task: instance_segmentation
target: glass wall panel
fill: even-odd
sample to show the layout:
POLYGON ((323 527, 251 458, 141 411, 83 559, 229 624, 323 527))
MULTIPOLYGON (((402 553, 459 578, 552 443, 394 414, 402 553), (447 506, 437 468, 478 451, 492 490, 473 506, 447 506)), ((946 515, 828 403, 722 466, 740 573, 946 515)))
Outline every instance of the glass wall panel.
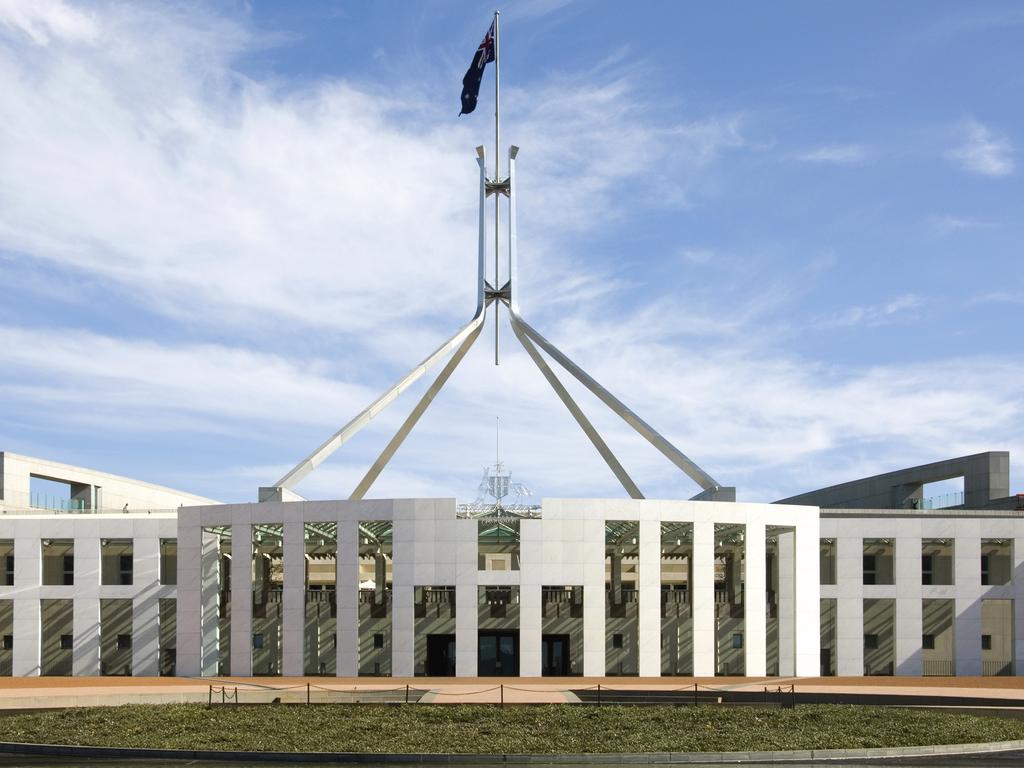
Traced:
MULTIPOLYGON (((214 639, 205 636, 206 632, 211 631, 211 622, 206 615, 211 606, 211 594, 215 594, 217 617, 216 624, 212 631, 216 632, 216 646, 218 650, 217 674, 223 676, 231 674, 231 570, 233 543, 231 526, 203 527, 202 538, 203 543, 202 588, 202 596, 201 600, 203 615, 204 647, 212 643, 214 639), (208 565, 206 559, 211 561, 208 565)), ((247 542, 243 541, 240 556, 245 558, 247 542)))
POLYGON ((883 675, 893 675, 895 666, 894 630, 895 626, 895 599, 865 599, 863 602, 864 676, 883 675))
POLYGON ((636 676, 639 672, 638 632, 639 580, 639 523, 635 521, 606 521, 605 589, 606 593, 605 627, 606 631, 605 657, 606 675, 636 676))
POLYGON ((520 520, 507 514, 494 514, 478 520, 478 569, 485 571, 518 571, 520 567, 520 520))
POLYGON ((502 586, 478 586, 478 676, 519 676, 519 585, 502 586))
POLYGON ((981 604, 981 624, 982 674, 988 676, 1008 676, 1013 674, 1013 601, 1008 599, 982 599, 981 604))
POLYGON ((73 601, 69 599, 42 599, 41 604, 41 674, 45 676, 68 676, 72 675, 73 631, 73 601))
POLYGON ((160 551, 159 580, 161 584, 168 585, 177 585, 177 540, 172 538, 168 539, 160 539, 159 545, 160 551))
POLYGON ((836 676, 837 622, 837 600, 833 598, 820 600, 820 676, 836 676))
POLYGON ((74 539, 41 539, 42 570, 42 585, 74 585, 74 539))
POLYGON ((132 668, 132 599, 100 599, 100 674, 112 676, 130 676, 132 668))
POLYGON ((13 540, 7 539, 0 539, 0 586, 14 586, 14 544, 13 540))
POLYGON ((819 576, 821 585, 836 585, 836 559, 837 555, 836 540, 832 538, 822 538, 820 541, 819 552, 820 561, 819 576))
POLYGON ((584 587, 580 585, 547 585, 542 587, 542 655, 541 664, 542 676, 582 676, 584 643, 583 620, 584 587))
POLYGON ((951 599, 924 599, 922 603, 922 648, 923 664, 922 673, 926 676, 951 676, 955 674, 954 634, 955 628, 955 601, 951 599))
POLYGON ((282 671, 282 654, 281 639, 283 604, 283 524, 252 524, 252 675, 263 676, 281 675, 282 671))
POLYGON ((414 595, 414 627, 415 647, 414 674, 418 676, 454 676, 456 660, 455 645, 456 589, 454 585, 415 586, 414 595))
POLYGON ((921 568, 921 584, 926 585, 952 585, 954 581, 954 543, 952 539, 922 539, 921 568))
POLYGON ((159 598, 159 675, 164 676, 174 676, 176 672, 176 598, 159 598))
POLYGON ((363 521, 359 525, 359 674, 369 676, 390 676, 392 668, 392 576, 393 554, 393 523, 389 521, 363 521))
POLYGON ((13 600, 3 599, 0 603, 0 676, 11 676, 13 668, 13 648, 14 644, 13 621, 13 600))
POLYGON ((336 593, 337 555, 337 522, 332 522, 306 523, 304 527, 305 549, 305 618, 304 641, 304 669, 306 675, 336 675, 336 640, 337 604, 336 593))
POLYGON ((662 523, 661 529, 661 673, 666 676, 677 675, 693 676, 693 631, 691 589, 693 550, 693 523, 662 523))
POLYGON ((863 585, 894 585, 894 569, 893 565, 894 553, 893 541, 889 539, 863 539, 863 585))
POLYGON ((100 544, 101 570, 101 585, 131 585, 133 581, 133 543, 131 539, 101 539, 100 544))
POLYGON ((743 675, 745 668, 745 629, 744 606, 745 560, 745 524, 715 524, 715 532, 714 594, 715 598, 716 646, 716 675, 734 676, 743 675))
POLYGON ((1006 539, 981 539, 981 585, 1004 585, 1010 583, 1012 576, 1013 557, 1012 548, 1012 540, 1006 539))

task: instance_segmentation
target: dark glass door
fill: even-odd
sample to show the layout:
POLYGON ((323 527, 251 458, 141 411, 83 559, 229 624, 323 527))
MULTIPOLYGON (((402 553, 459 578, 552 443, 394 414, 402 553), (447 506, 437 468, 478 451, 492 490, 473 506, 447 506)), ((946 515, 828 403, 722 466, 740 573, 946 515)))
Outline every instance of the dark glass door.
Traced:
POLYGON ((478 676, 518 676, 519 672, 518 655, 518 632, 480 632, 478 638, 478 676))
POLYGON ((427 636, 427 662, 426 675, 431 676, 436 676, 440 677, 455 676, 456 653, 455 648, 455 634, 434 634, 427 636))
POLYGON ((542 635, 542 676, 569 676, 569 661, 570 657, 569 650, 570 635, 542 635))

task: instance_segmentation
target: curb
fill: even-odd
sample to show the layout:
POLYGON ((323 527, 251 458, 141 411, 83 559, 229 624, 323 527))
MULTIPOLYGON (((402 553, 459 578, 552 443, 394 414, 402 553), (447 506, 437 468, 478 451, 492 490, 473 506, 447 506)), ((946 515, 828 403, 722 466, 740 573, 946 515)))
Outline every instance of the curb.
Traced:
POLYGON ((880 748, 745 752, 676 753, 498 754, 403 754, 223 751, 101 747, 0 742, 0 754, 88 758, 243 761, 251 763, 337 763, 358 764, 381 763, 393 764, 526 765, 561 764, 744 764, 886 761, 905 758, 980 755, 1024 750, 1024 740, 968 744, 880 748))

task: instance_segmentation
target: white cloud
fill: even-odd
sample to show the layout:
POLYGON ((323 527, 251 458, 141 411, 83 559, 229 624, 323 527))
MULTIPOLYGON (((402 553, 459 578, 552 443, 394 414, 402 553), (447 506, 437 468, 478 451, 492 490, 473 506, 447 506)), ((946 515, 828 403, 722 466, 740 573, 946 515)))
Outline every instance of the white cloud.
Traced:
POLYGON ((993 225, 989 222, 977 219, 947 215, 938 215, 927 218, 928 224, 937 235, 945 236, 966 230, 988 228, 993 225))
POLYGON ((36 45, 47 45, 53 40, 89 43, 95 42, 99 37, 99 28, 92 16, 69 6, 62 0, 0 0, 0 26, 25 35, 36 45))
POLYGON ((711 249, 699 248, 684 248, 679 251, 679 256, 685 263, 700 265, 709 263, 715 258, 715 254, 711 249))
POLYGON ((1009 175, 1014 171, 1015 163, 1013 157, 1014 151, 1009 139, 996 134, 989 128, 974 120, 969 120, 962 126, 963 141, 958 147, 949 151, 948 156, 955 161, 966 171, 980 175, 996 177, 1009 175))
POLYGON ((858 144, 840 144, 820 146, 802 153, 797 157, 801 160, 807 162, 847 165, 860 164, 867 160, 868 154, 865 148, 858 144))
POLYGON ((850 307, 822 320, 819 325, 832 327, 855 326, 875 326, 891 322, 897 314, 923 306, 924 302, 920 297, 913 294, 906 294, 883 304, 875 305, 860 305, 850 307))

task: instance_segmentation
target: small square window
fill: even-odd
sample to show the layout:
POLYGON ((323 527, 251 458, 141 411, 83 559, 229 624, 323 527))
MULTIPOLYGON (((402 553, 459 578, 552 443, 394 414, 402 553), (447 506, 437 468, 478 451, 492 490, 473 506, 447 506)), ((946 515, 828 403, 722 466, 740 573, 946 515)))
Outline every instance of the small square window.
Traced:
POLYGON ((935 650, 935 638, 934 634, 922 634, 922 649, 929 650, 935 650))
POLYGON ((864 634, 864 649, 878 649, 878 634, 864 634))
POLYGON ((3 650, 13 650, 13 635, 4 635, 2 641, 2 646, 3 650))
POLYGON ((256 649, 262 649, 264 646, 264 638, 263 634, 255 633, 257 634, 253 634, 252 640, 253 648, 256 649))
POLYGON ((622 633, 614 633, 612 639, 612 644, 613 648, 624 648, 624 637, 622 633))
POLYGON ((992 636, 989 634, 983 634, 981 637, 981 646, 982 650, 992 650, 992 636))
POLYGON ((374 648, 376 649, 380 649, 384 648, 384 633, 375 633, 373 638, 374 648))
POLYGON ((130 650, 132 647, 132 638, 130 634, 119 634, 117 637, 117 644, 118 650, 130 650))
POLYGON ((60 636, 60 648, 63 650, 69 650, 73 649, 73 636, 69 634, 65 634, 60 636))
POLYGON ((734 633, 732 636, 732 649, 743 649, 743 637, 742 633, 734 633))

